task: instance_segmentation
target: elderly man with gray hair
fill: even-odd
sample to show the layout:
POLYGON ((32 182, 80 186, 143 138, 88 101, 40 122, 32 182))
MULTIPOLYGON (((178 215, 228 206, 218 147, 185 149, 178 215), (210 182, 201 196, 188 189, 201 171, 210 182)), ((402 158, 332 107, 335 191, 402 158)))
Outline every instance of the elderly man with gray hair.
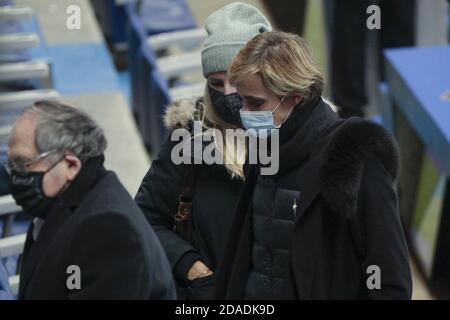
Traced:
POLYGON ((18 205, 34 218, 29 228, 20 269, 19 299, 175 299, 175 293, 169 264, 162 248, 150 225, 114 173, 105 169, 103 153, 107 145, 102 129, 86 114, 72 107, 57 102, 40 101, 25 110, 14 125, 9 141, 7 171, 10 176, 10 190, 18 205))

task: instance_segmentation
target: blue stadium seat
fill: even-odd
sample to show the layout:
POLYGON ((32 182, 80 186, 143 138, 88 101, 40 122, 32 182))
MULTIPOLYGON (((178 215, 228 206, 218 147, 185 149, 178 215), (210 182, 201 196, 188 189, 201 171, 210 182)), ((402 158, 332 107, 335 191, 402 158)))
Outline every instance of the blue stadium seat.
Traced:
POLYGON ((156 65, 156 60, 154 54, 150 48, 144 43, 141 48, 142 58, 139 59, 139 66, 141 78, 139 80, 139 85, 141 85, 141 91, 143 103, 139 111, 140 119, 139 126, 144 143, 151 151, 154 154, 158 152, 159 147, 167 133, 162 120, 166 106, 171 102, 167 80, 162 77, 156 65))
POLYGON ((0 299, 10 299, 15 298, 18 292, 19 283, 20 277, 17 273, 18 260, 22 253, 26 237, 26 232, 18 235, 8 237, 0 239, 0 299))
POLYGON ((196 24, 195 20, 185 0, 143 0, 125 4, 125 11, 127 19, 126 33, 127 37, 128 55, 128 64, 130 73, 131 85, 132 109, 135 114, 137 119, 139 119, 138 106, 142 104, 142 95, 139 88, 140 76, 135 73, 139 71, 139 63, 137 59, 142 44, 146 41, 149 36, 157 34, 195 28, 196 24))
POLYGON ((173 57, 176 59, 163 61, 167 57, 161 57, 161 51, 165 51, 171 46, 181 45, 183 50, 197 46, 206 35, 206 31, 193 28, 196 24, 185 1, 149 0, 136 3, 129 3, 125 5, 125 10, 128 20, 127 36, 128 52, 128 65, 130 74, 131 94, 131 105, 145 144, 155 154, 166 133, 162 120, 162 116, 166 105, 176 98, 203 91, 204 83, 176 81, 180 76, 196 71, 200 76, 201 72, 200 54, 193 51, 195 60, 191 56, 181 57, 173 57), (176 90, 170 86, 178 86, 176 90))
POLYGON ((95 12, 101 28, 108 42, 114 47, 120 46, 122 44, 126 43, 126 30, 127 18, 125 13, 125 9, 123 5, 119 5, 116 0, 92 0, 91 2, 95 12))
POLYGON ((126 4, 126 11, 128 18, 127 36, 128 52, 128 67, 130 75, 131 97, 131 108, 137 119, 140 118, 138 107, 143 105, 144 101, 143 92, 139 86, 142 82, 141 75, 142 73, 138 72, 140 67, 140 62, 139 60, 141 56, 140 48, 145 41, 147 35, 133 4, 126 4))
MULTIPOLYGON (((9 48, 5 47, 0 52, 0 62, 6 63, 9 62, 14 62, 30 60, 48 60, 48 50, 38 23, 36 18, 33 14, 29 17, 25 15, 22 19, 16 19, 12 20, 6 19, 0 19, 0 36, 10 35, 15 34, 23 36, 31 45, 35 40, 35 45, 23 50, 9 50, 9 48)), ((1 5, 0 7, 0 13, 1 11, 1 5)), ((28 8, 32 12, 32 9, 28 8)))
POLYGON ((20 111, 23 105, 28 103, 31 98, 38 98, 50 96, 43 93, 38 89, 51 86, 50 68, 47 48, 36 18, 31 8, 14 6, 14 0, 0 0, 0 6, 0 52, 0 67, 1 73, 0 80, 1 84, 0 89, 0 195, 8 194, 7 177, 3 165, 6 161, 6 147, 8 130, 20 111))
POLYGON ((103 32, 111 45, 116 49, 120 49, 123 44, 128 42, 126 32, 130 12, 126 7, 131 8, 141 21, 147 35, 151 35, 159 33, 186 29, 195 27, 196 23, 187 3, 185 0, 131 0, 125 1, 111 0, 91 1, 103 32))
POLYGON ((2 262, 0 256, 0 300, 13 300, 13 294, 9 283, 8 274, 5 269, 2 262))
POLYGON ((165 32, 175 31, 196 28, 196 22, 186 0, 143 0, 138 2, 138 11, 144 27, 148 35, 152 35, 165 32))
MULTIPOLYGON (((50 66, 50 60, 48 57, 48 51, 36 18, 30 8, 16 7, 12 7, 6 11, 4 7, 0 7, 0 66, 2 73, 0 80, 2 84, 1 92, 15 91, 20 90, 29 90, 34 88, 51 87, 50 66), (10 14, 13 9, 21 10, 28 9, 32 12, 30 16, 24 14, 20 15, 10 14)), ((13 3, 8 0, 8 4, 13 3)))
POLYGON ((200 82, 186 83, 179 81, 179 86, 172 88, 169 87, 169 80, 173 77, 181 77, 194 71, 200 73, 201 69, 201 64, 200 53, 196 51, 193 52, 183 53, 157 59, 154 52, 148 43, 144 42, 135 56, 136 62, 136 72, 132 74, 135 87, 133 87, 134 94, 139 98, 139 103, 135 104, 135 110, 138 116, 138 120, 139 129, 145 145, 150 150, 152 154, 156 154, 167 133, 163 121, 163 116, 165 112, 165 108, 170 102, 182 97, 189 96, 201 96, 205 85, 204 81, 200 82))
POLYGON ((1 141, 0 144, 0 196, 2 195, 9 194, 8 179, 8 174, 7 174, 5 169, 4 168, 4 164, 6 163, 7 159, 6 144, 1 144, 1 141))

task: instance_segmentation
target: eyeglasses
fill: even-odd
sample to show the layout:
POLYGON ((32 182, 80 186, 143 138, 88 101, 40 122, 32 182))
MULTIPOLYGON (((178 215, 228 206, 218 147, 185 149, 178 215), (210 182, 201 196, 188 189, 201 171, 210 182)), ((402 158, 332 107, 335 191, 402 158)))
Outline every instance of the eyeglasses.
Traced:
POLYGON ((26 173, 29 167, 44 158, 50 155, 51 154, 58 152, 58 150, 55 150, 57 149, 42 153, 31 159, 27 161, 21 162, 13 162, 9 160, 4 166, 5 170, 10 176, 12 172, 26 173))

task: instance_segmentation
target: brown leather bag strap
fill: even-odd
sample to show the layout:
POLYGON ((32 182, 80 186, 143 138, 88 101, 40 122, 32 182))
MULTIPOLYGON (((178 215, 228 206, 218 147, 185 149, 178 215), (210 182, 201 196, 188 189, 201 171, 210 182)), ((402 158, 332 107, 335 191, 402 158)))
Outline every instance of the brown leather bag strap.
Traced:
POLYGON ((179 197, 179 202, 178 206, 177 211, 174 217, 175 223, 175 231, 179 234, 186 240, 191 243, 192 237, 192 227, 191 223, 192 215, 192 204, 194 188, 195 179, 196 179, 197 170, 196 166, 192 164, 188 166, 184 177, 183 184, 183 188, 181 193, 179 197))

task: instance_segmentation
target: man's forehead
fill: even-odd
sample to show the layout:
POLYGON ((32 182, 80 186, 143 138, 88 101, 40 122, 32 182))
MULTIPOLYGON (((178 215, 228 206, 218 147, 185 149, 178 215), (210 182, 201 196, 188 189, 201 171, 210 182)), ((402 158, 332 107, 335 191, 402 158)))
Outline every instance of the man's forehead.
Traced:
POLYGON ((35 122, 33 117, 29 114, 24 114, 17 120, 15 124, 11 133, 8 145, 8 155, 10 158, 19 157, 31 157, 35 156, 37 151, 35 145, 35 122))

